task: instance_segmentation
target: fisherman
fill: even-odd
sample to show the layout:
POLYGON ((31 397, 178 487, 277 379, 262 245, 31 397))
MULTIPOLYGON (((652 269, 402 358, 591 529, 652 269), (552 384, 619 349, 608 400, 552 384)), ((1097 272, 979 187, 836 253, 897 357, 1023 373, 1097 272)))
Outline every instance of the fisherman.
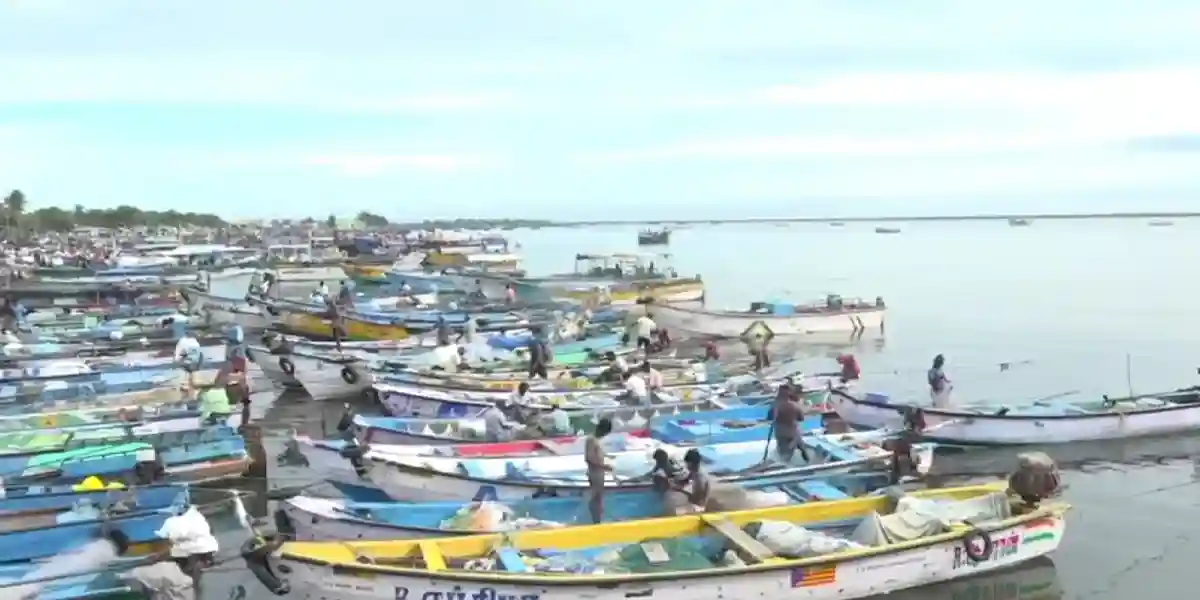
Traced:
POLYGON ((859 379, 861 375, 861 371, 856 357, 852 354, 840 354, 836 359, 837 363, 841 366, 840 378, 842 383, 847 383, 851 381, 855 381, 859 379))
POLYGON ((500 442, 511 441, 515 436, 515 432, 518 427, 516 423, 509 420, 504 411, 506 400, 502 398, 496 400, 495 404, 485 409, 483 416, 486 442, 500 442))
POLYGON ((509 395, 509 401, 512 406, 524 409, 529 403, 530 398, 529 395, 530 386, 528 382, 520 382, 515 390, 509 395))
POLYGON ((645 353, 649 354, 652 337, 658 325, 647 315, 642 315, 636 321, 634 325, 636 336, 636 344, 638 349, 642 349, 645 353))
POLYGON ((206 387, 199 392, 200 406, 200 414, 202 423, 209 425, 225 423, 233 413, 233 409, 226 387, 217 385, 206 387))
POLYGON ((930 389, 931 400, 934 408, 945 408, 951 405, 950 395, 952 388, 950 380, 946 376, 944 370, 945 358, 941 353, 934 357, 931 368, 927 374, 927 378, 930 389))
POLYGON ((468 315, 461 332, 456 341, 458 343, 470 344, 474 342, 479 328, 479 324, 477 319, 472 318, 468 315))
POLYGON ((809 457, 801 441, 801 425, 804 419, 803 410, 797 401, 797 396, 790 377, 779 388, 774 402, 770 412, 772 420, 777 453, 781 462, 789 464, 798 448, 802 456, 807 463, 809 457))
POLYGON ((654 394, 663 389, 664 385, 664 377, 660 371, 652 367, 651 363, 647 359, 641 366, 642 373, 650 393, 654 394))
POLYGON ((544 379, 548 379, 548 371, 547 366, 549 359, 549 352, 545 342, 541 337, 540 332, 535 332, 528 343, 527 350, 529 354, 529 362, 528 379, 532 380, 537 377, 544 379))
POLYGON ((705 344, 705 351, 703 360, 704 378, 704 383, 718 383, 723 382, 725 378, 723 366, 720 361, 720 354, 715 343, 710 341, 705 344))
POLYGON ((505 301, 508 306, 516 304, 517 297, 517 293, 515 288, 513 284, 509 283, 510 284, 506 284, 505 291, 505 301))
POLYGON ((612 430, 612 420, 608 417, 602 417, 598 422, 593 433, 587 436, 584 443, 584 456, 587 467, 587 475, 589 487, 589 495, 588 506, 593 523, 598 524, 602 522, 604 506, 605 483, 607 474, 613 470, 604 453, 603 440, 612 430))
POLYGON ((315 294, 321 298, 325 299, 329 298, 330 294, 329 288, 324 281, 320 281, 316 290, 315 289, 315 294))
MULTIPOLYGON (((569 415, 562 407, 563 401, 561 397, 555 397, 550 400, 551 406, 551 410, 541 420, 541 428, 546 437, 569 436, 574 434, 569 415)), ((523 383, 520 385, 527 385, 523 383)))
POLYGON ((761 332, 757 332, 747 341, 748 351, 754 358, 753 370, 760 371, 771 366, 770 358, 766 346, 766 341, 761 332))
POLYGON ((702 460, 699 450, 691 447, 684 456, 684 462, 687 469, 687 484, 676 488, 686 494, 694 512, 703 512, 708 503, 711 491, 711 482, 708 475, 702 467, 702 460))
POLYGON ((339 291, 337 297, 337 304, 343 307, 351 308, 354 304, 353 283, 347 280, 340 283, 339 291))
POLYGON ((657 353, 663 352, 671 347, 671 340, 670 335, 667 329, 659 326, 656 331, 654 340, 648 349, 648 352, 657 353))
POLYGON ((451 332, 450 327, 444 315, 439 314, 436 323, 435 330, 438 346, 448 346, 452 343, 450 338, 451 332))
POLYGON ((176 344, 173 357, 187 375, 187 385, 189 390, 194 389, 195 385, 195 372, 199 370, 203 361, 203 352, 199 342, 190 331, 184 329, 181 337, 176 344))
POLYGON ((467 348, 458 345, 456 354, 457 356, 455 367, 457 372, 462 373, 472 372, 472 366, 467 356, 467 348))
POLYGON ((642 375, 635 371, 631 371, 624 374, 625 403, 630 405, 649 404, 649 394, 648 385, 642 375))

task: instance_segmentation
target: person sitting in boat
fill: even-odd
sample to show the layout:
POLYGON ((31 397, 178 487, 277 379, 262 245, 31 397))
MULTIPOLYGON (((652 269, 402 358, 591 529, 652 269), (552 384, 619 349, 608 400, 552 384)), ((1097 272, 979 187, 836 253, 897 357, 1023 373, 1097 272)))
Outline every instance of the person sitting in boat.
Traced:
POLYGON ((641 367, 642 375, 646 382, 650 393, 653 394, 663 389, 665 383, 662 373, 658 370, 653 368, 648 360, 642 363, 641 367))
POLYGON ((402 280, 399 288, 399 292, 400 296, 405 297, 411 297, 413 294, 413 289, 411 285, 406 280, 402 280))
POLYGON ((516 432, 520 429, 520 425, 509 420, 504 409, 507 403, 505 399, 497 399, 494 405, 485 409, 483 416, 486 442, 501 442, 512 441, 515 437, 516 432))
POLYGON ((643 477, 647 477, 651 480, 653 488, 661 494, 666 494, 687 482, 687 474, 685 466, 678 461, 670 457, 666 450, 659 448, 653 454, 654 465, 651 471, 643 477))
POLYGON ((199 370, 203 361, 203 352, 199 342, 189 330, 183 330, 182 335, 176 345, 173 356, 187 376, 187 383, 189 390, 195 386, 195 372, 199 370))
POLYGON ((337 297, 337 304, 344 307, 353 307, 354 301, 353 284, 349 281, 342 281, 340 284, 339 291, 337 297))
POLYGON ((640 373, 632 371, 624 374, 624 386, 625 392, 622 398, 625 404, 636 405, 648 404, 650 401, 650 395, 647 383, 640 373))
POLYGON ((934 408, 945 408, 951 405, 950 395, 952 388, 950 380, 946 376, 944 370, 945 359, 942 354, 938 354, 933 360, 931 368, 927 374, 927 380, 929 385, 932 404, 934 408))
POLYGON ((482 283, 480 279, 476 279, 474 283, 474 288, 469 295, 469 299, 481 301, 486 300, 486 295, 483 289, 482 283))
POLYGON ((664 352, 670 348, 672 343, 670 335, 667 329, 663 327, 657 327, 655 334, 655 338, 650 347, 649 351, 652 353, 659 353, 664 352))
POLYGON ((457 346, 457 353, 456 372, 465 373, 471 372, 473 368, 467 356, 467 349, 462 346, 457 346))
POLYGON ((330 296, 330 289, 324 281, 319 281, 316 289, 314 293, 318 296, 323 300, 330 296))
POLYGON ((841 366, 840 377, 842 383, 847 383, 851 381, 855 381, 859 379, 861 375, 861 371, 857 360, 855 356, 851 354, 841 354, 836 358, 836 362, 841 366))
POLYGON ((569 415, 562 407, 563 399, 556 396, 549 400, 551 407, 550 411, 539 415, 536 420, 536 429, 541 433, 541 437, 552 437, 569 436, 574 434, 569 415))
POLYGON ((677 485, 675 489, 685 494, 688 506, 676 509, 676 514, 685 514, 689 512, 703 512, 708 504, 711 491, 711 481, 702 464, 702 458, 698 449, 691 447, 684 456, 684 463, 687 469, 686 482, 681 485, 677 485))

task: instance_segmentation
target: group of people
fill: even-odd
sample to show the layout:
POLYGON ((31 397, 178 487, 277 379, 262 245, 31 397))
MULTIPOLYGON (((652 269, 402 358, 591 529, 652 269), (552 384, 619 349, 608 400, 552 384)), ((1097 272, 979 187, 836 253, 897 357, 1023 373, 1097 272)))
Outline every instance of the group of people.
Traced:
POLYGON ((226 352, 216 377, 211 383, 198 383, 194 375, 204 367, 204 351, 199 341, 191 331, 181 327, 178 333, 179 337, 172 357, 186 374, 186 391, 190 394, 196 394, 202 416, 205 420, 222 421, 233 412, 232 397, 244 404, 249 402, 249 391, 247 378, 248 360, 245 349, 244 330, 235 324, 230 330, 225 340, 226 352))
POLYGON ((529 406, 532 399, 530 395, 530 385, 522 381, 510 396, 497 399, 494 404, 486 409, 483 414, 485 440, 489 442, 502 442, 524 437, 534 438, 568 436, 575 433, 569 416, 558 401, 552 401, 550 411, 544 412, 529 406))

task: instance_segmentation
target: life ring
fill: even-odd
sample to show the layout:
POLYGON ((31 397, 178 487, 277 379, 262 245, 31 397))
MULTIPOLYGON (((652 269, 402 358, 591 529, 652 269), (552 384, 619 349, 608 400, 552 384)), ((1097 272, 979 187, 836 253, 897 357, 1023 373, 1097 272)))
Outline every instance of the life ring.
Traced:
POLYGON ((343 380, 348 384, 352 385, 356 384, 359 380, 358 375, 351 367, 345 366, 341 371, 341 375, 343 380))
POLYGON ((977 563, 987 559, 992 555, 994 545, 992 540, 988 534, 977 529, 967 535, 963 540, 964 553, 973 563, 977 563), (980 542, 977 546, 974 542, 976 539, 980 542))
POLYGON ((290 592, 290 585, 275 575, 267 561, 268 555, 275 550, 277 544, 261 542, 251 538, 242 545, 241 554, 249 570, 263 585, 275 595, 282 596, 290 592))
POLYGON ((285 374, 289 376, 293 376, 295 371, 294 364, 286 357, 281 357, 279 360, 279 367, 285 374))

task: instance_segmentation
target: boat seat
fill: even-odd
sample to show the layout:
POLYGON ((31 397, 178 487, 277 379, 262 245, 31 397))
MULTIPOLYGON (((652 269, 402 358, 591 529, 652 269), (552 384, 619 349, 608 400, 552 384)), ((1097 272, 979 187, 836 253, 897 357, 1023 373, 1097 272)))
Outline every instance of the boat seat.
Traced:
POLYGON ((848 494, 824 481, 818 480, 800 481, 795 484, 807 495, 816 500, 836 500, 849 498, 848 494))
POLYGON ((714 515, 703 515, 702 519, 707 525, 723 535, 737 553, 749 564, 759 563, 776 557, 775 553, 763 544, 746 533, 732 522, 722 517, 714 515))
POLYGON ((502 546, 495 549, 496 556, 500 564, 505 571, 517 573, 526 573, 532 571, 518 551, 511 547, 502 546))
POLYGON ((824 453, 836 461, 852 460, 858 457, 852 449, 835 443, 824 437, 808 436, 802 437, 802 442, 824 453))

